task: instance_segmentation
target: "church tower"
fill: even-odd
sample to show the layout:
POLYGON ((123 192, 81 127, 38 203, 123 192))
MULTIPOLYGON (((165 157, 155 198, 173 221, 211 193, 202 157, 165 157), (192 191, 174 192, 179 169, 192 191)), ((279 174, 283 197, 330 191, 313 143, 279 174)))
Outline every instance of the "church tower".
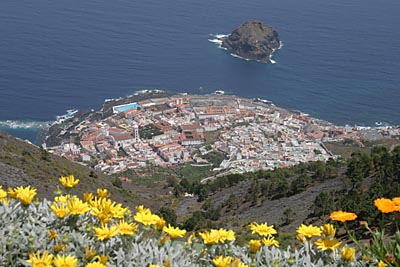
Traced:
POLYGON ((139 128, 140 127, 136 124, 134 124, 133 127, 133 137, 135 141, 136 142, 140 141, 139 128))

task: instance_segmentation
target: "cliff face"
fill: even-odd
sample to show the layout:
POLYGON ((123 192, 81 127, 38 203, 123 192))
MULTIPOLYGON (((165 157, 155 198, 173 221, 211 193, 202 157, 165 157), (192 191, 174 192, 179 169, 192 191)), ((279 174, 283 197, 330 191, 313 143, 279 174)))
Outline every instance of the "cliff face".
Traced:
POLYGON ((280 44, 279 34, 274 28, 256 19, 252 19, 242 24, 237 28, 227 37, 223 38, 222 43, 222 47, 227 49, 237 55, 246 59, 258 61, 266 63, 271 63, 270 57, 275 50, 279 48, 280 44))

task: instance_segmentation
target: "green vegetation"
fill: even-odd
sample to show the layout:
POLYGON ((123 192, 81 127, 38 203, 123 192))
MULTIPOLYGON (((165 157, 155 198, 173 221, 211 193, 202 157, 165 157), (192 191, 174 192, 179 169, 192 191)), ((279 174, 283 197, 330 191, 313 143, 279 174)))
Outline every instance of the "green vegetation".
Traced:
MULTIPOLYGON (((219 217, 219 208, 215 208, 211 201, 205 201, 202 206, 202 211, 197 211, 184 225, 191 233, 179 227, 174 227, 177 217, 173 210, 163 207, 155 214, 145 206, 137 206, 135 212, 110 199, 107 190, 99 190, 85 194, 96 194, 95 198, 83 198, 65 193, 80 183, 72 175, 59 180, 64 189, 60 189, 53 201, 48 200, 34 201, 37 193, 36 188, 30 186, 10 188, 6 191, 0 186, 0 228, 5 238, 0 238, 0 247, 4 248, 0 254, 0 266, 18 267, 23 266, 131 266, 135 267, 150 266, 166 266, 195 267, 205 266, 228 267, 238 266, 245 267, 303 266, 312 267, 347 267, 378 266, 397 267, 400 259, 400 232, 396 226, 398 219, 395 213, 400 209, 400 197, 375 199, 371 207, 382 216, 380 227, 372 228, 366 220, 355 223, 358 215, 352 212, 336 211, 330 214, 330 223, 318 225, 302 224, 298 226, 295 233, 286 233, 277 230, 266 222, 260 223, 254 221, 245 225, 237 232, 231 229, 210 223, 205 218, 216 221, 219 217), (365 242, 360 242, 355 233, 360 230, 365 242), (394 233, 391 237, 385 235, 387 229, 393 229, 394 233), (333 221, 340 226, 344 225, 343 230, 334 226, 333 221), (347 221, 354 224, 350 227, 346 226, 347 221), (361 225, 362 229, 357 229, 354 225, 361 225)), ((292 214, 291 210, 286 210, 284 216, 292 214)))
POLYGON ((315 199, 313 215, 318 216, 323 216, 340 207, 345 210, 352 210, 365 220, 369 220, 372 224, 376 224, 381 217, 377 211, 370 205, 374 199, 385 196, 390 198, 395 197, 400 193, 400 145, 390 152, 385 146, 380 146, 371 148, 371 153, 361 152, 354 152, 347 161, 347 167, 344 176, 347 187, 339 191, 334 189, 328 192, 321 192, 319 196, 315 199))
MULTIPOLYGON (((202 158, 207 160, 208 162, 212 163, 214 168, 215 168, 219 167, 221 163, 225 158, 225 154, 221 152, 217 151, 212 151, 202 156, 202 158)), ((210 146, 210 149, 207 150, 210 150, 211 148, 210 146)), ((207 149, 207 145, 206 148, 207 149)))
POLYGON ((205 184, 201 184, 196 181, 190 183, 180 184, 186 192, 198 194, 204 191, 212 193, 222 189, 231 187, 243 181, 251 180, 252 182, 248 194, 244 197, 253 198, 259 198, 274 199, 297 194, 303 191, 307 188, 318 182, 337 177, 338 173, 338 168, 343 165, 341 162, 331 160, 326 163, 320 162, 302 163, 288 169, 265 170, 261 170, 253 173, 235 174, 219 177, 205 184))
POLYGON ((164 133, 161 131, 156 127, 152 124, 150 124, 139 128, 139 134, 141 138, 146 139, 150 139, 154 136, 160 135, 164 133))
POLYGON ((367 141, 369 142, 363 141, 364 148, 359 146, 360 145, 355 144, 352 139, 347 139, 341 142, 332 142, 324 143, 325 145, 333 154, 342 156, 344 158, 350 158, 352 153, 357 151, 370 153, 373 147, 379 146, 383 146, 390 150, 395 146, 400 144, 400 139, 390 138, 386 139, 382 139, 375 141, 367 141))
MULTIPOLYGON (((28 184, 36 187, 41 197, 48 198, 53 196, 53 192, 57 191, 57 186, 59 177, 69 175, 73 175, 80 180, 80 186, 71 192, 81 196, 86 191, 94 191, 98 188, 107 188, 117 201, 130 205, 145 204, 154 207, 157 200, 147 194, 143 194, 149 190, 120 180, 106 175, 89 168, 54 155, 45 150, 14 138, 6 133, 0 132, 0 185, 5 188, 28 184)), ((160 193, 160 190, 155 191, 160 193)))
MULTIPOLYGON (((153 166, 146 168, 119 174, 113 178, 53 155, 44 150, 12 138, 5 134, 0 134, 0 167, 7 170, 1 172, 3 187, 31 184, 38 188, 38 192, 46 197, 56 190, 58 177, 72 174, 81 181, 81 187, 73 192, 81 195, 85 191, 93 191, 97 188, 108 188, 116 200, 131 206, 145 203, 156 210, 173 225, 178 225, 188 230, 229 226, 238 229, 238 240, 248 241, 245 231, 242 237, 240 229, 251 220, 261 220, 267 216, 263 213, 269 209, 277 211, 268 216, 278 228, 291 229, 293 235, 293 227, 304 221, 311 222, 325 221, 332 211, 340 209, 356 212, 361 220, 368 220, 372 228, 377 227, 382 216, 371 204, 373 200, 384 196, 391 198, 396 197, 400 191, 400 148, 388 143, 384 146, 375 146, 364 151, 354 150, 347 159, 331 160, 325 163, 321 162, 302 163, 290 168, 229 175, 217 178, 205 184, 199 183, 203 178, 212 176, 211 166, 197 167, 190 164, 162 168, 153 166), (290 202, 293 198, 305 205, 305 210, 297 209, 290 202), (195 194, 196 198, 184 198, 185 193, 195 194), (3 176, 10 172, 12 176, 3 176), (128 177, 128 181, 119 177, 128 177), (184 209, 180 209, 181 205, 186 205, 184 209)), ((359 226, 349 224, 355 229, 355 237, 362 237, 362 232, 359 226)), ((395 229, 388 227, 386 233, 394 233, 395 229)), ((388 219, 384 219, 384 224, 389 224, 388 219)))
POLYGON ((168 168, 165 168, 157 166, 148 166, 148 167, 135 170, 130 170, 120 173, 116 174, 116 176, 121 177, 127 177, 131 179, 134 184, 140 184, 150 186, 154 186, 158 184, 162 184, 162 185, 174 183, 170 181, 177 181, 184 178, 188 179, 192 182, 199 181, 205 177, 211 176, 212 172, 209 166, 193 166, 189 163, 184 164, 186 165, 180 166, 172 166, 168 168))

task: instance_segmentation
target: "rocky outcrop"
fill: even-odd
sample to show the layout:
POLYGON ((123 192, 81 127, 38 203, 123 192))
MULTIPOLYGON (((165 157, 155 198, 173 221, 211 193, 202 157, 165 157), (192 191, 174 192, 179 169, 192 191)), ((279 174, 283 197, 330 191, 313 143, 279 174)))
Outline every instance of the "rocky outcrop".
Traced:
POLYGON ((274 51, 280 47, 280 41, 278 32, 272 27, 256 19, 252 19, 242 24, 228 36, 222 39, 222 46, 236 55, 249 60, 253 60, 266 63, 271 63, 271 56, 274 51))

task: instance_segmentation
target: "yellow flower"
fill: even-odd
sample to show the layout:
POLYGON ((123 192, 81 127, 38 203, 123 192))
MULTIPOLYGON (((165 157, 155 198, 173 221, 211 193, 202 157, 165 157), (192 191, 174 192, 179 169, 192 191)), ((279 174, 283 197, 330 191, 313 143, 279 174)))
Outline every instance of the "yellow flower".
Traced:
POLYGON ((107 266, 99 262, 91 262, 93 263, 89 263, 84 266, 86 267, 105 267, 107 266))
POLYGON ((70 211, 71 214, 76 215, 83 214, 90 210, 91 209, 89 205, 78 198, 76 197, 69 199, 67 203, 67 206, 70 211))
POLYGON ((29 260, 25 261, 32 265, 32 267, 52 267, 53 255, 48 253, 47 251, 44 251, 42 257, 40 255, 40 251, 37 251, 35 255, 35 253, 30 253, 29 256, 29 260))
POLYGON ((61 219, 69 215, 70 212, 68 208, 66 203, 54 203, 54 201, 50 207, 50 208, 57 217, 61 219))
POLYGON ((151 211, 150 209, 146 208, 142 205, 138 205, 140 206, 136 206, 135 208, 137 212, 146 212, 150 213, 151 211))
POLYGON ((65 195, 56 196, 54 199, 54 202, 61 203, 67 203, 68 200, 72 198, 73 197, 69 194, 65 195))
POLYGON ((134 218, 136 221, 141 223, 146 226, 153 225, 155 225, 160 219, 161 218, 157 215, 147 212, 137 212, 134 218))
POLYGON ((336 231, 335 227, 331 224, 324 224, 321 228, 322 231, 326 237, 334 237, 336 232, 336 231))
POLYGON ((305 242, 307 240, 303 234, 297 234, 296 239, 301 242, 305 242))
POLYGON ((58 235, 55 230, 48 230, 48 236, 50 240, 56 239, 58 236, 58 235))
POLYGON ((7 192, 3 190, 2 186, 0 186, 0 198, 4 198, 7 197, 7 192))
POLYGON ((74 179, 76 178, 72 175, 68 176, 61 176, 59 179, 60 183, 67 189, 69 189, 75 186, 79 183, 79 179, 74 179))
POLYGON ((155 264, 151 264, 147 267, 160 267, 160 266, 155 264))
POLYGON ((28 187, 18 189, 16 196, 21 202, 22 204, 26 206, 30 204, 35 196, 36 196, 36 188, 30 188, 30 186, 26 186, 28 187))
POLYGON ((207 231, 203 233, 199 233, 199 235, 203 240, 204 244, 209 245, 211 245, 217 243, 219 240, 219 236, 217 231, 213 231, 209 232, 207 231))
POLYGON ((269 226, 268 227, 267 223, 259 224, 256 222, 254 222, 250 224, 249 227, 252 231, 253 234, 257 234, 261 236, 271 236, 277 233, 277 231, 275 230, 273 225, 269 226))
POLYGON ((342 259, 346 261, 353 261, 355 258, 355 249, 350 247, 343 247, 342 250, 342 259))
POLYGON ((395 203, 390 199, 384 198, 374 199, 374 204, 378 209, 380 211, 383 213, 390 213, 394 211, 395 211, 395 203))
POLYGON ((125 213, 128 213, 128 209, 127 208, 123 208, 121 204, 117 204, 111 200, 109 199, 103 198, 97 199, 96 197, 96 199, 90 202, 91 208, 91 214, 96 217, 101 221, 102 224, 107 223, 113 218, 124 218, 125 213))
POLYGON ((99 189, 101 188, 97 189, 97 196, 100 198, 106 198, 108 194, 108 190, 106 189, 99 189))
POLYGON ((166 225, 166 221, 162 218, 161 218, 156 222, 155 227, 155 229, 158 231, 162 231, 163 229, 166 225))
POLYGON ((178 227, 174 227, 169 224, 169 225, 164 227, 163 230, 164 232, 168 234, 170 238, 174 239, 175 238, 182 237, 186 234, 186 230, 179 229, 178 227))
POLYGON ((93 227, 93 228, 95 231, 95 235, 98 239, 99 240, 107 240, 112 237, 117 235, 119 233, 118 228, 116 225, 111 226, 110 228, 106 225, 102 225, 102 227, 93 227))
POLYGON ((323 239, 318 239, 315 243, 316 246, 320 249, 324 251, 326 250, 330 250, 332 251, 338 248, 342 242, 340 242, 335 238, 331 239, 327 238, 323 239))
POLYGON ((84 249, 85 249, 85 258, 87 261, 91 261, 96 255, 97 251, 95 249, 91 249, 91 248, 86 246, 84 249))
POLYGON ((113 217, 113 210, 115 206, 115 203, 108 199, 103 198, 99 199, 96 199, 90 202, 91 208, 92 208, 90 213, 101 221, 102 224, 108 223, 113 217))
POLYGON ((93 194, 89 192, 85 192, 84 194, 83 192, 83 196, 84 202, 89 203, 94 199, 94 195, 93 194))
POLYGON ((227 230, 220 228, 218 231, 219 239, 217 240, 221 243, 225 243, 225 241, 234 241, 236 239, 235 234, 236 233, 232 230, 227 230))
POLYGON ((108 259, 106 255, 101 255, 103 256, 98 256, 96 257, 98 261, 104 265, 107 265, 107 261, 108 259))
POLYGON ((271 246, 279 247, 280 245, 279 241, 275 240, 273 236, 269 236, 271 237, 264 238, 263 237, 262 242, 264 245, 271 246))
POLYGON ((380 260, 377 266, 380 267, 386 267, 387 265, 381 260, 380 260))
POLYGON ((134 235, 137 230, 138 226, 136 223, 128 223, 123 220, 121 220, 117 225, 119 233, 123 235, 134 235))
POLYGON ((14 189, 10 187, 8 187, 8 193, 11 198, 15 199, 17 198, 18 188, 22 188, 23 187, 18 187, 14 189))
POLYGON ((355 213, 347 212, 341 210, 330 213, 330 217, 331 219, 336 221, 340 221, 342 222, 355 220, 357 217, 357 215, 355 213))
POLYGON ((249 244, 249 248, 251 253, 253 253, 253 254, 257 252, 261 246, 261 241, 259 240, 250 240, 248 244, 249 244))
POLYGON ((227 257, 219 256, 217 257, 216 257, 212 260, 213 264, 217 267, 228 267, 232 261, 232 257, 228 256, 227 257))
POLYGON ((59 255, 54 259, 53 263, 55 266, 56 267, 75 267, 77 266, 79 262, 78 261, 74 256, 68 255, 59 255))
POLYGON ((8 203, 7 194, 7 192, 1 188, 3 187, 1 185, 0 187, 0 203, 2 203, 4 205, 8 203))
POLYGON ((238 259, 235 259, 231 262, 231 266, 234 267, 248 267, 250 266, 246 264, 240 261, 242 260, 238 259))
POLYGON ((65 250, 67 247, 67 245, 63 243, 58 243, 54 248, 54 253, 56 254, 60 252, 61 251, 65 250))
POLYGON ((297 228, 297 233, 304 236, 305 238, 310 239, 314 236, 319 236, 321 235, 321 231, 320 228, 312 225, 307 226, 303 224, 297 228))

